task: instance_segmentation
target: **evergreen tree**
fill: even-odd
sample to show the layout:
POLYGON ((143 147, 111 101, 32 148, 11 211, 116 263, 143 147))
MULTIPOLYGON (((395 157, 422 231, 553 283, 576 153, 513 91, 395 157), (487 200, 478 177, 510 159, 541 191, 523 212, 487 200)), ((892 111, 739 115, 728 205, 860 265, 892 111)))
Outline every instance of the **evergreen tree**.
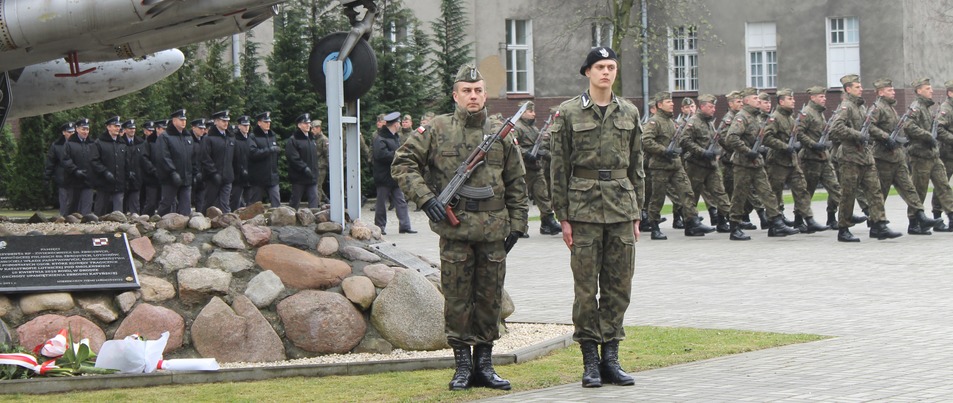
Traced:
POLYGON ((199 73, 208 88, 203 92, 202 103, 199 110, 207 116, 214 112, 227 109, 237 111, 241 109, 244 104, 244 97, 241 90, 242 82, 234 77, 232 64, 223 57, 227 50, 231 40, 220 39, 205 42, 206 57, 203 63, 199 65, 199 73))
POLYGON ((434 33, 436 57, 432 64, 432 68, 429 75, 437 78, 437 85, 434 96, 435 101, 434 107, 438 113, 445 113, 453 110, 453 104, 451 95, 454 78, 457 71, 461 65, 473 61, 471 52, 472 44, 466 41, 466 28, 468 23, 463 9, 461 0, 441 0, 441 16, 431 24, 434 33))
POLYGON ((308 79, 307 64, 311 46, 308 40, 307 23, 304 10, 289 3, 275 18, 275 39, 273 53, 266 59, 272 82, 273 118, 272 129, 284 136, 291 134, 295 128, 294 119, 302 113, 316 113, 319 109, 317 97, 308 79))
POLYGON ((40 116, 25 118, 20 120, 20 126, 21 134, 13 164, 13 174, 6 183, 8 200, 13 208, 21 210, 38 210, 43 209, 53 204, 53 195, 51 186, 41 186, 44 181, 43 175, 45 156, 49 146, 55 136, 54 130, 58 129, 59 123, 54 123, 54 113, 40 116))
POLYGON ((9 125, 5 125, 0 133, 0 197, 5 197, 8 195, 7 188, 7 184, 10 180, 13 174, 13 164, 17 151, 17 144, 9 125))
POLYGON ((259 113, 266 111, 271 110, 271 106, 269 93, 270 89, 264 78, 258 71, 260 64, 260 60, 258 54, 259 43, 252 41, 253 34, 250 32, 246 34, 246 39, 241 58, 241 77, 245 102, 242 114, 247 115, 253 118, 259 113))

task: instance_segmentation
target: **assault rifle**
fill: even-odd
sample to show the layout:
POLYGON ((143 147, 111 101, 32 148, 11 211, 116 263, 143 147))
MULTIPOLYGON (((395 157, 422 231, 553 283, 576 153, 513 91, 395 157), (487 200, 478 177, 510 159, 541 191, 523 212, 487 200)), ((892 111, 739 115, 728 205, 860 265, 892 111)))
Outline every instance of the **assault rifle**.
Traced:
MULTIPOLYGON (((682 149, 678 146, 681 136, 688 123, 689 117, 685 117, 681 124, 677 127, 675 132, 669 144, 666 148, 666 153, 673 151, 678 154, 682 154, 682 149)), ((676 122, 683 117, 680 114, 679 117, 676 122)))
POLYGON ((761 153, 762 144, 765 135, 765 131, 766 127, 774 121, 774 117, 769 116, 774 114, 774 109, 769 113, 768 117, 762 125, 757 136, 753 145, 751 149, 756 152, 761 153))
POLYGON ((840 109, 836 109, 829 119, 828 119, 822 132, 822 134, 817 143, 822 144, 829 147, 831 144, 828 142, 833 121, 840 111, 840 109))
POLYGON ((540 148, 543 142, 544 134, 548 132, 554 118, 558 118, 559 114, 557 110, 556 115, 550 114, 545 123, 543 127, 540 131, 536 139, 532 148, 529 153, 532 157, 537 157, 540 148))
POLYGON ((452 211, 460 196, 475 200, 484 200, 494 196, 492 188, 488 186, 480 188, 464 185, 475 169, 484 163, 484 158, 494 143, 501 141, 514 129, 515 123, 526 110, 528 105, 524 104, 512 117, 506 120, 498 132, 485 138, 481 144, 477 147, 457 169, 454 176, 443 190, 436 198, 445 208, 450 226, 458 226, 460 222, 452 211))
POLYGON ((712 122, 708 122, 709 128, 713 130, 713 135, 707 148, 706 147, 706 152, 710 152, 717 156, 721 154, 721 150, 718 146, 718 142, 720 138, 721 132, 725 124, 724 119, 720 124, 718 129, 715 129, 712 122))
POLYGON ((790 134, 788 144, 789 149, 793 148, 796 153, 801 147, 801 143, 797 140, 796 133, 801 120, 806 115, 803 111, 798 113, 798 115, 795 120, 792 128, 790 134))
POLYGON ((899 144, 905 144, 910 141, 905 137, 899 135, 902 133, 903 129, 909 118, 912 113, 918 111, 912 104, 906 111, 899 119, 897 125, 891 133, 888 139, 895 141, 899 144))
POLYGON ((879 96, 867 111, 865 118, 860 130, 861 139, 862 143, 866 144, 869 140, 869 130, 872 123, 872 117, 874 110, 878 109, 877 104, 881 98, 879 96))
POLYGON ((931 130, 931 136, 933 140, 937 140, 938 136, 938 128, 939 118, 941 114, 940 110, 938 109, 936 114, 933 116, 933 120, 931 130))

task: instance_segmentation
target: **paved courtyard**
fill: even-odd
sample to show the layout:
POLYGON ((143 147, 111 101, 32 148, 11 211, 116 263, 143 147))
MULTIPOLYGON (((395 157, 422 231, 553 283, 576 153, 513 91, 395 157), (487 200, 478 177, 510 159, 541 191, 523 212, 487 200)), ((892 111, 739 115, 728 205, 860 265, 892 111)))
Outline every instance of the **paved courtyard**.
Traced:
MULTIPOLYGON (((884 241, 869 239, 864 223, 854 227, 859 244, 837 243, 835 231, 768 239, 764 230, 749 231, 753 241, 733 243, 724 233, 689 239, 663 222, 668 241, 651 241, 646 234, 637 245, 637 260, 632 303, 626 315, 626 324, 738 329, 830 335, 834 339, 765 350, 637 373, 635 387, 606 386, 598 389, 582 389, 578 383, 504 396, 498 401, 705 401, 953 401, 953 232, 916 237, 906 234, 905 206, 898 196, 890 196, 886 206, 892 229, 905 233, 901 238, 884 241)), ((521 239, 509 257, 506 287, 517 307, 511 321, 571 323, 572 285, 567 249, 558 236, 539 235, 539 221, 530 222, 530 239, 521 239)), ((424 213, 411 213, 418 235, 397 234, 384 237, 402 247, 437 260, 437 238, 428 228, 424 213)), ((389 212, 389 228, 396 234, 396 216, 389 212)), ((813 209, 821 219, 825 204, 814 203, 813 209)), ((373 222, 373 212, 364 210, 364 219, 373 222)))

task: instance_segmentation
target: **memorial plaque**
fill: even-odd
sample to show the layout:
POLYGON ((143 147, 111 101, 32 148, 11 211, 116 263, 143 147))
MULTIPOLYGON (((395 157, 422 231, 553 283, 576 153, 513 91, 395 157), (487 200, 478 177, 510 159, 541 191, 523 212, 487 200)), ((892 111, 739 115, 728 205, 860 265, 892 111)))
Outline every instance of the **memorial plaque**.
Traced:
POLYGON ((110 234, 58 235, 40 236, 0 237, 0 293, 93 290, 126 290, 139 288, 139 282, 125 233, 110 234))

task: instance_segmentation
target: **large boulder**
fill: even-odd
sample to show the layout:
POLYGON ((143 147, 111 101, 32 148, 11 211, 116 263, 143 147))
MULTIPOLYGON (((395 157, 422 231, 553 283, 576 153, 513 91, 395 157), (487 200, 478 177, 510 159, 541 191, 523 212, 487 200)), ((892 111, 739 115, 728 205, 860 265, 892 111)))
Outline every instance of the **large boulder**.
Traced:
POLYGON ((370 307, 376 297, 376 290, 372 281, 368 278, 364 276, 352 276, 344 279, 341 285, 345 296, 352 302, 357 305, 363 310, 365 310, 370 307))
POLYGON ((255 306, 262 308, 267 306, 274 302, 285 289, 284 285, 280 278, 272 271, 266 270, 261 272, 249 281, 244 294, 247 297, 253 302, 255 306))
POLYGON ((156 251, 154 247, 150 238, 146 237, 141 237, 129 241, 130 247, 133 252, 138 256, 147 262, 151 261, 155 257, 156 251))
POLYGON ((4 295, 0 295, 0 317, 5 317, 9 313, 13 311, 14 307, 13 303, 8 297, 4 295))
POLYGON ((185 229, 189 223, 190 217, 181 215, 176 213, 170 213, 163 216, 161 220, 157 223, 156 227, 170 231, 180 231, 185 229))
POLYGON ((176 242, 176 237, 166 229, 162 229, 160 228, 155 231, 152 236, 152 241, 157 244, 168 244, 176 242))
POLYGON ((247 206, 240 209, 236 212, 242 221, 247 220, 259 215, 264 214, 265 210, 264 204, 260 201, 253 204, 247 206))
POLYGON ((334 254, 338 252, 339 248, 339 242, 335 237, 331 236, 323 236, 318 242, 316 249, 319 254, 325 256, 329 256, 334 254))
POLYGON ((228 291, 232 278, 231 274, 223 271, 209 268, 191 268, 180 270, 177 275, 179 294, 179 299, 186 304, 202 304, 209 300, 212 296, 220 296, 225 295, 228 291))
POLYGON ((196 267, 202 255, 200 250, 195 247, 177 243, 173 243, 165 246, 162 252, 156 261, 168 274, 181 269, 192 267, 196 267))
POLYGON ((254 262, 245 257, 240 252, 230 252, 219 250, 212 253, 207 260, 207 263, 210 268, 220 270, 231 273, 238 273, 250 269, 254 266, 254 262))
POLYGON ((75 300, 84 311, 100 321, 104 323, 111 323, 115 321, 119 318, 119 313, 115 306, 111 297, 105 293, 94 294, 78 296, 75 300))
POLYGON ((355 246, 346 246, 340 249, 341 255, 350 260, 355 261, 363 261, 373 263, 381 261, 381 257, 375 253, 371 252, 364 248, 355 246))
POLYGON ((233 307, 229 307, 222 299, 215 297, 205 306, 195 319, 191 328, 192 344, 203 357, 216 359, 222 362, 272 362, 286 359, 283 343, 269 323, 247 297, 237 296, 234 301, 233 307))
POLYGON ((358 345, 363 338, 366 330, 366 324, 360 312, 341 294, 323 291, 305 290, 283 300, 277 306, 277 312, 285 328, 285 333, 294 345, 306 351, 322 354, 345 354, 358 345))
POLYGON ((309 226, 315 222, 315 216, 313 212, 309 209, 305 208, 300 208, 296 213, 297 220, 300 226, 309 226))
POLYGON ((45 311, 66 311, 72 309, 75 305, 71 293, 53 293, 31 294, 25 296, 20 299, 19 303, 21 311, 26 315, 30 315, 45 311))
POLYGON ((70 330, 76 342, 88 337, 90 348, 97 353, 106 339, 105 333, 93 322, 81 316, 74 316, 66 317, 59 315, 48 314, 39 316, 17 328, 17 336, 19 345, 30 350, 55 336, 63 329, 70 330))
POLYGON ((343 231, 343 227, 340 223, 333 222, 327 221, 329 222, 321 222, 316 226, 315 231, 318 234, 324 235, 325 234, 341 234, 343 231))
POLYGON ((211 220, 209 217, 201 216, 194 216, 189 219, 188 224, 188 228, 190 228, 199 231, 203 231, 208 230, 211 226, 211 220))
POLYGON ((247 248, 242 238, 242 231, 234 226, 228 226, 213 236, 212 240, 214 244, 222 248, 229 249, 238 249, 243 250, 247 248))
POLYGON ((116 296, 115 301, 122 313, 127 313, 132 310, 133 307, 138 300, 139 293, 134 291, 128 291, 120 294, 116 296))
POLYGON ((397 270, 384 264, 369 264, 363 268, 363 272, 373 283, 377 288, 385 288, 393 279, 397 270))
POLYGON ((407 350, 436 350, 448 347, 444 330, 444 299, 434 286, 421 274, 415 271, 405 270, 396 273, 389 285, 381 291, 375 300, 371 313, 371 322, 384 338, 396 347, 407 350))
POLYGON ((147 302, 160 302, 172 299, 176 296, 176 291, 174 286, 169 282, 161 278, 144 275, 139 277, 140 283, 140 291, 142 299, 147 302))
POLYGON ((140 304, 122 321, 113 338, 119 340, 133 334, 137 334, 149 340, 157 340, 163 332, 169 331, 170 335, 164 352, 174 351, 183 345, 185 326, 184 318, 168 308, 146 304, 140 304))
POLYGON ((313 248, 317 243, 319 239, 318 235, 306 228, 298 227, 281 227, 275 229, 280 243, 300 249, 305 250, 313 248))
POLYGON ((253 247, 259 247, 269 243, 272 234, 272 230, 269 227, 247 224, 241 226, 241 229, 247 243, 253 247))
POLYGON ((289 207, 279 207, 272 210, 271 213, 270 222, 272 226, 293 226, 297 224, 296 212, 289 207))
POLYGON ((271 270, 278 276, 287 287, 299 289, 324 289, 336 286, 351 273, 351 268, 347 263, 333 259, 321 258, 295 248, 279 244, 269 244, 258 249, 255 262, 264 270, 271 270))

